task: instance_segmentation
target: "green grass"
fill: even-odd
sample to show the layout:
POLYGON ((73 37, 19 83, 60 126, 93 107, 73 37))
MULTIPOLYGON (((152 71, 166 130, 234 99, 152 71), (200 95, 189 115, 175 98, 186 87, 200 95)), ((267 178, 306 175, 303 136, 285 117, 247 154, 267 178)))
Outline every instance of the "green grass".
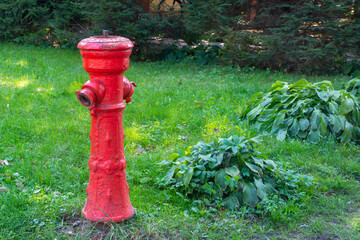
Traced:
MULTIPOLYGON (((131 202, 138 212, 133 219, 118 224, 92 225, 81 219, 80 212, 85 202, 88 173, 90 112, 77 101, 75 93, 89 77, 83 69, 81 57, 78 51, 47 49, 0 44, 0 159, 8 161, 9 165, 0 166, 0 187, 6 187, 10 191, 0 191, 0 239, 88 239, 92 237, 98 239, 200 239, 204 238, 217 239, 231 238, 236 239, 360 239, 360 148, 356 146, 347 146, 326 142, 317 145, 296 141, 277 142, 271 135, 262 134, 263 143, 255 147, 272 159, 280 161, 301 172, 313 175, 317 184, 310 190, 309 199, 304 199, 303 204, 276 204, 265 215, 255 215, 245 208, 239 213, 224 211, 197 213, 191 211, 191 204, 170 190, 160 189, 154 183, 164 174, 156 163, 163 160, 173 152, 183 153, 187 147, 201 140, 210 141, 218 137, 226 137, 232 134, 256 136, 255 130, 238 120, 238 114, 244 104, 254 93, 268 89, 276 80, 294 82, 305 76, 260 71, 243 72, 233 68, 217 66, 197 66, 190 63, 143 63, 131 62, 130 68, 125 74, 128 79, 137 83, 132 102, 124 110, 125 154, 128 162, 127 171, 131 202)), ((337 88, 348 79, 343 76, 328 77, 306 77, 310 81, 331 80, 337 88)))

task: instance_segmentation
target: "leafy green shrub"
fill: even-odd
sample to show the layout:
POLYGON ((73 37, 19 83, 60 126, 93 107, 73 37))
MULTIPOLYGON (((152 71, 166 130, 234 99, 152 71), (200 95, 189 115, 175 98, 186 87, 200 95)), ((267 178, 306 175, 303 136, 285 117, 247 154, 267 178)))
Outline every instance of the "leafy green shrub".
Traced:
MULTIPOLYGON (((283 140, 287 137, 292 138, 306 139, 312 142, 318 142, 325 137, 332 136, 338 141, 346 143, 352 141, 356 143, 360 143, 360 107, 359 103, 354 95, 344 90, 334 90, 331 83, 327 81, 320 82, 312 84, 303 79, 293 84, 278 81, 265 93, 260 92, 252 96, 252 97, 240 114, 242 118, 247 118, 250 122, 255 124, 256 128, 269 131, 276 134, 278 140, 283 140)), ((352 86, 359 87, 350 82, 348 85, 350 91, 352 86)))
POLYGON ((44 23, 47 19, 48 11, 49 9, 42 4, 40 4, 35 0, 22 1, 16 0, 18 1, 3 0, 0 4, 0 15, 2 16, 0 19, 0 40, 4 40, 22 36, 31 33, 35 32, 46 25, 44 23))
POLYGON ((88 15, 86 10, 89 4, 81 0, 55 0, 51 1, 31 0, 18 0, 14 1, 4 0, 0 4, 0 15, 3 16, 0 20, 0 40, 12 40, 21 44, 25 43, 43 46, 51 46, 61 44, 63 47, 64 44, 70 47, 74 47, 85 34, 88 36, 88 28, 90 24, 88 15))
POLYGON ((358 60, 349 61, 346 65, 345 63, 343 74, 348 75, 355 78, 360 77, 360 59, 358 60))
POLYGON ((171 61, 178 61, 189 60, 196 61, 200 65, 205 65, 213 63, 218 63, 223 51, 221 47, 216 45, 211 45, 207 46, 200 44, 196 47, 190 47, 184 46, 181 48, 173 45, 163 50, 159 56, 160 59, 165 59, 171 61))
POLYGON ((219 60, 222 64, 245 65, 263 68, 280 69, 310 73, 331 73, 341 72, 355 77, 360 74, 358 57, 360 53, 360 5, 350 0, 345 1, 333 0, 322 1, 318 0, 310 1, 283 1, 207 0, 193 0, 188 4, 184 4, 181 10, 164 13, 148 12, 142 0, 116 0, 112 1, 102 0, 85 1, 81 0, 54 0, 50 1, 36 0, 1 0, 0 8, 0 41, 15 41, 22 44, 27 43, 43 46, 74 47, 82 38, 100 34, 102 29, 109 29, 111 34, 129 37, 135 44, 132 56, 140 60, 157 60, 166 58, 158 55, 168 53, 170 59, 177 55, 158 46, 149 46, 149 40, 156 38, 184 39, 190 47, 204 40, 225 43, 220 55, 213 55, 219 51, 213 48, 198 48, 194 53, 191 49, 186 54, 194 58, 201 64, 210 62, 214 59, 219 60))
POLYGON ((346 91, 351 93, 357 97, 359 100, 360 98, 360 77, 358 78, 356 78, 349 81, 345 86, 346 91))
POLYGON ((223 1, 215 0, 206 1, 194 0, 187 7, 183 22, 189 32, 196 33, 203 39, 225 42, 225 51, 222 62, 241 66, 248 65, 263 68, 279 69, 309 73, 338 73, 346 71, 350 74, 356 71, 356 66, 344 66, 347 62, 360 54, 360 5, 354 1, 347 1, 331 0, 297 1, 293 0, 261 1, 227 0, 223 1))
POLYGON ((179 192, 197 199, 205 199, 205 204, 215 204, 223 205, 230 209, 237 208, 243 205, 254 207, 261 201, 275 194, 286 199, 291 199, 295 198, 299 187, 305 184, 310 185, 311 181, 311 177, 299 174, 293 171, 285 169, 273 161, 266 159, 265 155, 253 149, 253 144, 257 139, 247 139, 243 137, 233 136, 229 138, 220 138, 218 142, 212 142, 209 144, 201 141, 197 145, 189 147, 183 156, 174 153, 170 155, 169 159, 160 163, 160 165, 164 165, 169 169, 164 177, 160 180, 160 185, 164 186, 168 185, 179 192))

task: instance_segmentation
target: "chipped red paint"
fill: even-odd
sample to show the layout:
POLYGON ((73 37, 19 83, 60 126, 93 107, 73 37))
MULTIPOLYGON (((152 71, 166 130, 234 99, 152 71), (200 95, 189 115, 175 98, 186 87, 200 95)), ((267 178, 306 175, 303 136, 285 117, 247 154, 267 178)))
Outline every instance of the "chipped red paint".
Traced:
POLYGON ((90 133, 91 151, 89 162, 90 175, 87 190, 87 199, 84 207, 82 211, 85 218, 94 221, 112 221, 116 222, 125 220, 131 218, 134 214, 134 209, 130 203, 129 194, 129 188, 127 183, 125 170, 126 166, 126 162, 123 143, 124 139, 124 133, 122 121, 123 110, 126 105, 123 100, 130 102, 136 84, 128 81, 122 74, 129 68, 129 59, 133 46, 132 42, 126 38, 114 36, 103 36, 91 37, 83 40, 77 45, 83 58, 83 67, 89 74, 89 80, 83 86, 81 90, 76 92, 79 102, 83 105, 89 108, 91 116, 91 129, 90 133))

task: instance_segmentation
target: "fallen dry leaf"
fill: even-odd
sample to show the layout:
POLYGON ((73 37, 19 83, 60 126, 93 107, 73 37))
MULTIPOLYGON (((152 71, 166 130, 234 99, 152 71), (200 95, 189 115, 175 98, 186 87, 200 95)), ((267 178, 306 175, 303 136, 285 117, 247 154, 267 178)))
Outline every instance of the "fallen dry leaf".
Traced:
POLYGON ((146 150, 152 150, 150 149, 154 150, 156 148, 154 146, 148 145, 146 146, 146 150))

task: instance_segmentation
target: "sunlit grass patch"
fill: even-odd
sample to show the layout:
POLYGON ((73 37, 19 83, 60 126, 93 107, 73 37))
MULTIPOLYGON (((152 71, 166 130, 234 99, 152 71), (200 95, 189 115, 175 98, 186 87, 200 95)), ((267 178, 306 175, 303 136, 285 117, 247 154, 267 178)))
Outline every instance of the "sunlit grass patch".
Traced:
POLYGON ((26 66, 27 64, 28 66, 28 61, 26 60, 20 60, 16 62, 16 65, 18 65, 22 67, 26 66))
POLYGON ((8 87, 23 88, 27 86, 33 82, 33 79, 31 79, 27 76, 23 76, 16 78, 5 77, 0 75, 0 85, 4 87, 8 87))
POLYGON ((218 137, 222 136, 226 136, 229 131, 233 127, 226 115, 225 116, 217 115, 215 116, 211 116, 206 119, 206 122, 203 131, 203 135, 205 139, 209 139, 218 137))
POLYGON ((349 221, 350 224, 355 230, 360 232, 360 215, 357 216, 353 218, 349 221))

